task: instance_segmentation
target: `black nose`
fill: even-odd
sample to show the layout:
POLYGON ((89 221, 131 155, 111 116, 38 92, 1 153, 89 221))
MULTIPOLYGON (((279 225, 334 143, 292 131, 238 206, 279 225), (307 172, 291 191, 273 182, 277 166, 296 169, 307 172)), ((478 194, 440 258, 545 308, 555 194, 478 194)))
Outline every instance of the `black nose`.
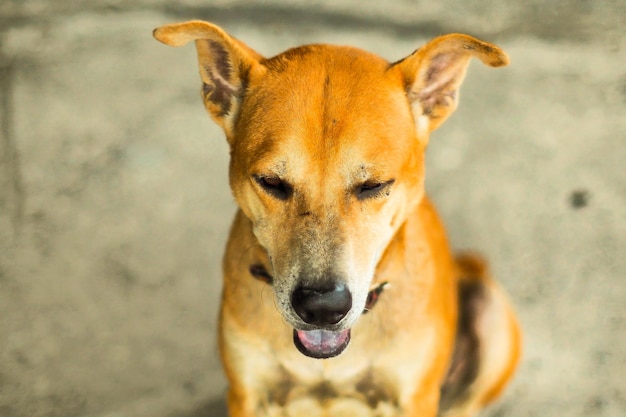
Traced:
POLYGON ((333 285, 312 287, 302 286, 297 287, 293 293, 291 299, 292 306, 299 317, 305 322, 309 324, 320 325, 330 325, 335 324, 345 317, 351 308, 352 304, 352 299, 351 294, 343 284, 331 284, 333 285))

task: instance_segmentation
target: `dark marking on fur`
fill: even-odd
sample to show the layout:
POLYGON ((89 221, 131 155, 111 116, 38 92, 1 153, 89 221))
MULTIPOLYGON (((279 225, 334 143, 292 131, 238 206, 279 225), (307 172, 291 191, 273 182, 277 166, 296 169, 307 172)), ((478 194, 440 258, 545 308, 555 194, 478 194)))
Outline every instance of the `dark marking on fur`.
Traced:
POLYGON ((472 43, 467 43, 463 44, 463 48, 467 50, 473 50, 471 51, 477 50, 481 52, 481 53, 490 54, 494 52, 494 48, 488 45, 482 43, 476 42, 470 42, 472 43))
POLYGON ((393 392, 392 386, 390 384, 380 383, 376 378, 373 372, 369 372, 363 379, 356 384, 357 391, 364 396, 364 399, 370 408, 375 409, 377 408, 379 403, 386 403, 391 404, 395 407, 398 407, 398 401, 393 392))
POLYGON ((310 391, 311 396, 318 399, 321 404, 323 404, 334 398, 338 397, 338 392, 329 382, 325 381, 313 387, 310 391))
POLYGON ((243 100, 243 97, 248 93, 249 87, 249 79, 250 67, 246 66, 241 63, 238 69, 238 74, 240 82, 239 92, 240 100, 243 100))
POLYGON ((215 91, 215 87, 212 85, 208 85, 210 84, 203 83, 202 90, 203 96, 208 100, 210 100, 207 96, 213 92, 215 91))
POLYGON ((454 404, 463 400, 468 395, 470 386, 478 376, 480 368, 480 340, 477 330, 476 325, 487 301, 486 296, 486 289, 483 283, 477 280, 469 279, 460 281, 458 290, 459 314, 455 347, 449 369, 441 389, 440 407, 447 410, 454 404))
POLYGON ((203 91, 208 93, 205 97, 207 100, 216 104, 222 108, 219 116, 223 116, 229 113, 231 108, 231 100, 235 92, 231 87, 222 80, 218 78, 216 78, 212 72, 207 72, 213 85, 204 84, 203 91))
POLYGON ((494 48, 488 45, 481 43, 480 44, 479 43, 480 47, 479 49, 483 50, 481 51, 488 54, 494 53, 494 48))
POLYGON ((267 385, 271 388, 268 392, 268 402, 276 404, 282 407, 284 407, 287 403, 289 395, 294 385, 294 382, 290 376, 285 372, 281 372, 281 376, 279 380, 267 385))
POLYGON ((232 74, 232 68, 230 59, 229 55, 227 51, 221 43, 214 41, 209 41, 208 44, 209 48, 212 52, 213 64, 219 75, 225 79, 229 80, 232 74))
POLYGON ((208 78, 209 83, 203 83, 202 93, 206 101, 216 104, 221 110, 217 116, 222 117, 226 115, 230 112, 232 105, 232 99, 239 92, 230 84, 233 71, 228 52, 219 42, 211 41, 207 41, 208 48, 211 53, 212 60, 203 66, 205 76, 208 78))
MULTIPOLYGON (((419 48, 415 50, 409 55, 396 61, 389 63, 387 69, 390 69, 395 66, 405 61, 410 58, 417 53, 420 49, 421 48, 419 48)), ((406 82, 409 80, 405 80, 405 87, 407 87, 406 82)))

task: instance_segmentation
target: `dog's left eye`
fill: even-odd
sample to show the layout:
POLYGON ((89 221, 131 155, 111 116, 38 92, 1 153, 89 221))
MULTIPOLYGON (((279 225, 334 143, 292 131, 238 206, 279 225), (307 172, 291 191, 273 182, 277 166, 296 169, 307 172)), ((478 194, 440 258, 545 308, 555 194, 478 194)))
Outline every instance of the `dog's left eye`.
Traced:
POLYGON ((293 189, 289 184, 277 177, 271 176, 267 176, 255 175, 254 179, 261 187, 266 192, 276 198, 280 200, 286 200, 292 193, 293 189))
POLYGON ((383 182, 367 181, 356 188, 357 197, 360 200, 381 197, 389 195, 391 186, 395 180, 388 180, 390 181, 383 182))

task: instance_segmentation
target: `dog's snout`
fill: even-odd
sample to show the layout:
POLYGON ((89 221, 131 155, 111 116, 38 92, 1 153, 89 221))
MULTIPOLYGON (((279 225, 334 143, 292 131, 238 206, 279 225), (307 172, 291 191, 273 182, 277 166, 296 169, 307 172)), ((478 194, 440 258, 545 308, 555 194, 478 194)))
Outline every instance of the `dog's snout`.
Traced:
POLYGON ((352 307, 352 297, 350 291, 342 284, 333 284, 333 285, 322 287, 312 287, 300 286, 296 288, 292 295, 291 300, 292 305, 297 315, 306 323, 320 326, 336 324, 346 316, 352 307))

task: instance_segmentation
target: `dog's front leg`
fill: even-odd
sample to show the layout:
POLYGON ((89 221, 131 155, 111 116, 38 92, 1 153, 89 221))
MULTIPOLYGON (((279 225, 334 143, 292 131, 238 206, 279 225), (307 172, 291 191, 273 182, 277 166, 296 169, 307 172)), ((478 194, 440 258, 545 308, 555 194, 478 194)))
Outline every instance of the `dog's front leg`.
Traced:
POLYGON ((259 406, 258 401, 255 401, 254 396, 244 390, 235 388, 230 388, 228 394, 227 401, 228 405, 229 417, 272 417, 268 410, 263 407, 259 406))
POLYGON ((403 417, 435 417, 438 415, 439 401, 439 385, 437 381, 427 383, 428 387, 424 386, 415 393, 411 399, 410 403, 406 408, 403 417))
POLYGON ((238 389, 231 387, 228 392, 227 399, 228 408, 229 412, 229 417, 251 417, 254 415, 252 410, 249 409, 249 401, 246 401, 245 395, 238 389))
POLYGON ((255 399, 255 396, 249 393, 243 394, 231 389, 229 392, 227 401, 228 405, 229 417, 305 417, 307 416, 295 414, 295 416, 289 413, 286 408, 268 402, 255 399))
POLYGON ((403 417, 436 417, 438 414, 438 401, 433 401, 432 399, 428 399, 420 398, 413 403, 411 408, 409 408, 403 417))
POLYGON ((228 405, 228 417, 253 417, 253 413, 246 411, 240 401, 236 399, 231 399, 230 400, 231 396, 229 396, 228 405))

